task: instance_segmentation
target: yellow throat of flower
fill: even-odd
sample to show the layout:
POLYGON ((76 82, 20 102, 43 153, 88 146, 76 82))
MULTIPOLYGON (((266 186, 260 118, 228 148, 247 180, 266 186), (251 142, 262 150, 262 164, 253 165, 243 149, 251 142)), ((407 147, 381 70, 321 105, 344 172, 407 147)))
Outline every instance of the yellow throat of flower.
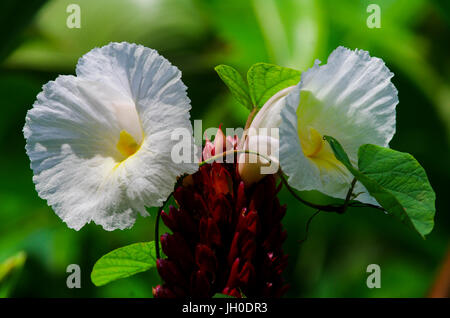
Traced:
POLYGON ((299 130, 299 136, 301 145, 303 152, 306 157, 314 162, 320 169, 329 170, 342 170, 344 167, 336 158, 331 148, 323 138, 323 136, 315 129, 310 127, 309 129, 305 129, 299 130))
POLYGON ((116 146, 119 152, 126 158, 127 158, 134 154, 140 148, 140 144, 138 144, 131 134, 130 134, 125 130, 121 130, 119 140, 116 146))
POLYGON ((316 156, 320 153, 323 148, 323 143, 324 141, 322 136, 317 130, 313 128, 309 128, 309 136, 301 136, 304 138, 300 138, 301 143, 303 151, 305 155, 306 156, 311 158, 316 156))
POLYGON ((323 138, 323 136, 319 131, 321 127, 314 128, 310 125, 314 118, 315 118, 319 115, 322 108, 321 102, 317 99, 309 91, 302 91, 300 94, 300 103, 297 110, 298 126, 298 135, 303 153, 305 156, 317 165, 319 169, 330 170, 345 170, 344 166, 337 160, 331 148, 323 138))

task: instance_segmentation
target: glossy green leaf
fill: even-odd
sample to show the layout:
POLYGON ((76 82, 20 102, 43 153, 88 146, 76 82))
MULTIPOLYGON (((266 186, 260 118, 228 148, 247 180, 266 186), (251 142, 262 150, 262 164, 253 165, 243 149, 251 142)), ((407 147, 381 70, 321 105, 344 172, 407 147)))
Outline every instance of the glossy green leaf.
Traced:
POLYGON ((100 258, 95 264, 91 274, 91 281, 97 286, 101 286, 118 279, 128 277, 138 273, 146 271, 156 266, 155 246, 153 241, 149 242, 137 243, 122 247, 112 251, 100 258))
POLYGON ((337 140, 326 135, 325 138, 329 143, 337 159, 343 163, 349 170, 366 188, 369 192, 385 210, 399 218, 404 223, 414 229, 423 237, 431 232, 434 226, 435 204, 435 194, 428 180, 426 173, 419 163, 409 154, 378 146, 367 144, 360 147, 358 153, 358 169, 354 168, 351 164, 346 153, 337 140))
POLYGON ((250 95, 252 99, 253 104, 260 108, 276 93, 285 88, 298 84, 300 80, 301 72, 293 69, 282 67, 276 65, 264 63, 257 63, 252 66, 247 73, 247 77, 250 95))
POLYGON ((235 99, 241 104, 250 110, 252 110, 253 106, 251 98, 249 92, 247 84, 237 70, 230 66, 224 65, 219 65, 215 67, 215 69, 219 76, 223 81, 229 89, 235 99))

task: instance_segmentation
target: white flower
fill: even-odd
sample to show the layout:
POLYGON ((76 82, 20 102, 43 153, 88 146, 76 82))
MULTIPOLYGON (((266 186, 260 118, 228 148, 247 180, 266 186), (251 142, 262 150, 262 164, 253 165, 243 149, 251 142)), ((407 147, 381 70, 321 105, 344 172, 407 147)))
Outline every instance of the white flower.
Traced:
POLYGON ((278 129, 281 123, 281 110, 285 103, 286 96, 293 90, 295 86, 291 86, 280 91, 270 98, 256 115, 252 121, 250 127, 246 130, 239 148, 243 150, 247 150, 252 152, 256 152, 262 156, 251 154, 243 154, 239 155, 238 168, 239 173, 246 185, 250 185, 259 181, 266 175, 276 173, 279 167, 279 136, 278 129), (270 163, 265 158, 271 159, 270 163))
MULTIPOLYGON (((301 81, 297 86, 286 89, 276 103, 264 106, 255 118, 257 127, 280 127, 280 164, 283 171, 288 177, 289 184, 299 190, 317 190, 335 198, 345 198, 353 178, 351 174, 335 157, 328 143, 322 139, 324 135, 332 136, 340 142, 347 153, 353 165, 357 166, 357 151, 362 144, 374 144, 387 147, 395 132, 395 108, 398 102, 397 91, 390 80, 393 75, 381 59, 369 56, 368 52, 361 50, 352 51, 343 47, 339 47, 329 56, 327 65, 320 66, 320 61, 316 61, 315 65, 301 76, 301 81)), ((354 190, 359 201, 376 204, 376 202, 361 184, 357 183, 354 190)))
POLYGON ((148 215, 145 207, 161 206, 172 191, 177 177, 185 173, 194 173, 199 166, 193 163, 175 164, 170 157, 172 147, 177 141, 171 140, 171 133, 176 129, 183 128, 193 131, 189 119, 190 101, 186 94, 186 88, 180 79, 182 73, 154 50, 138 45, 126 43, 112 43, 101 48, 95 48, 79 59, 76 71, 77 76, 61 76, 45 85, 33 106, 27 113, 24 131, 27 153, 30 158, 37 192, 69 227, 78 230, 92 220, 107 230, 122 229, 133 226, 138 213, 144 216, 148 215))

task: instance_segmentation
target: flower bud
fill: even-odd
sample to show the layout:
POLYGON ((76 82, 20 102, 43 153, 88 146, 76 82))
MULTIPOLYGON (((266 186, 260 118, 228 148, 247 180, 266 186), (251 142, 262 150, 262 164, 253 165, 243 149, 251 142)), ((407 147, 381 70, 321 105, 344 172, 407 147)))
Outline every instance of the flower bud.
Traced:
POLYGON ((261 180, 265 175, 277 173, 279 165, 278 154, 279 150, 278 147, 279 142, 277 129, 273 131, 274 136, 267 135, 267 129, 264 128, 260 129, 260 135, 256 134, 255 129, 251 128, 248 130, 253 131, 248 134, 242 150, 247 150, 252 153, 244 153, 239 155, 238 160, 238 168, 239 174, 247 187, 261 180))
POLYGON ((278 153, 279 151, 279 137, 278 128, 281 122, 280 110, 284 106, 286 97, 292 90, 296 86, 291 86, 278 92, 270 98, 256 115, 247 131, 245 132, 241 142, 240 149, 255 152, 261 155, 251 154, 240 154, 238 164, 239 174, 247 187, 259 181, 267 174, 273 174, 278 171, 279 163, 278 153), (270 157, 271 163, 266 159, 270 157))

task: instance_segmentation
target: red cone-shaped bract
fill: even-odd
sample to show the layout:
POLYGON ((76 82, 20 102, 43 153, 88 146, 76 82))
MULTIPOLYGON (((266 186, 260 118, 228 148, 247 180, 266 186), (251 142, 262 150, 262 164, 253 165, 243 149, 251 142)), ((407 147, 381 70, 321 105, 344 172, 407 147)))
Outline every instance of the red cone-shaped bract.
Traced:
POLYGON ((281 222, 287 208, 280 205, 277 195, 276 181, 274 175, 269 175, 250 188, 245 188, 237 173, 236 164, 215 162, 203 166, 185 182, 175 190, 174 195, 179 208, 170 207, 169 213, 162 212, 161 217, 173 234, 161 234, 161 246, 167 258, 157 260, 157 269, 165 284, 153 288, 154 297, 211 297, 218 292, 238 297, 244 296, 249 297, 261 296, 272 297, 280 297, 287 289, 281 275, 287 264, 287 255, 283 254, 282 245, 286 237, 281 222))

